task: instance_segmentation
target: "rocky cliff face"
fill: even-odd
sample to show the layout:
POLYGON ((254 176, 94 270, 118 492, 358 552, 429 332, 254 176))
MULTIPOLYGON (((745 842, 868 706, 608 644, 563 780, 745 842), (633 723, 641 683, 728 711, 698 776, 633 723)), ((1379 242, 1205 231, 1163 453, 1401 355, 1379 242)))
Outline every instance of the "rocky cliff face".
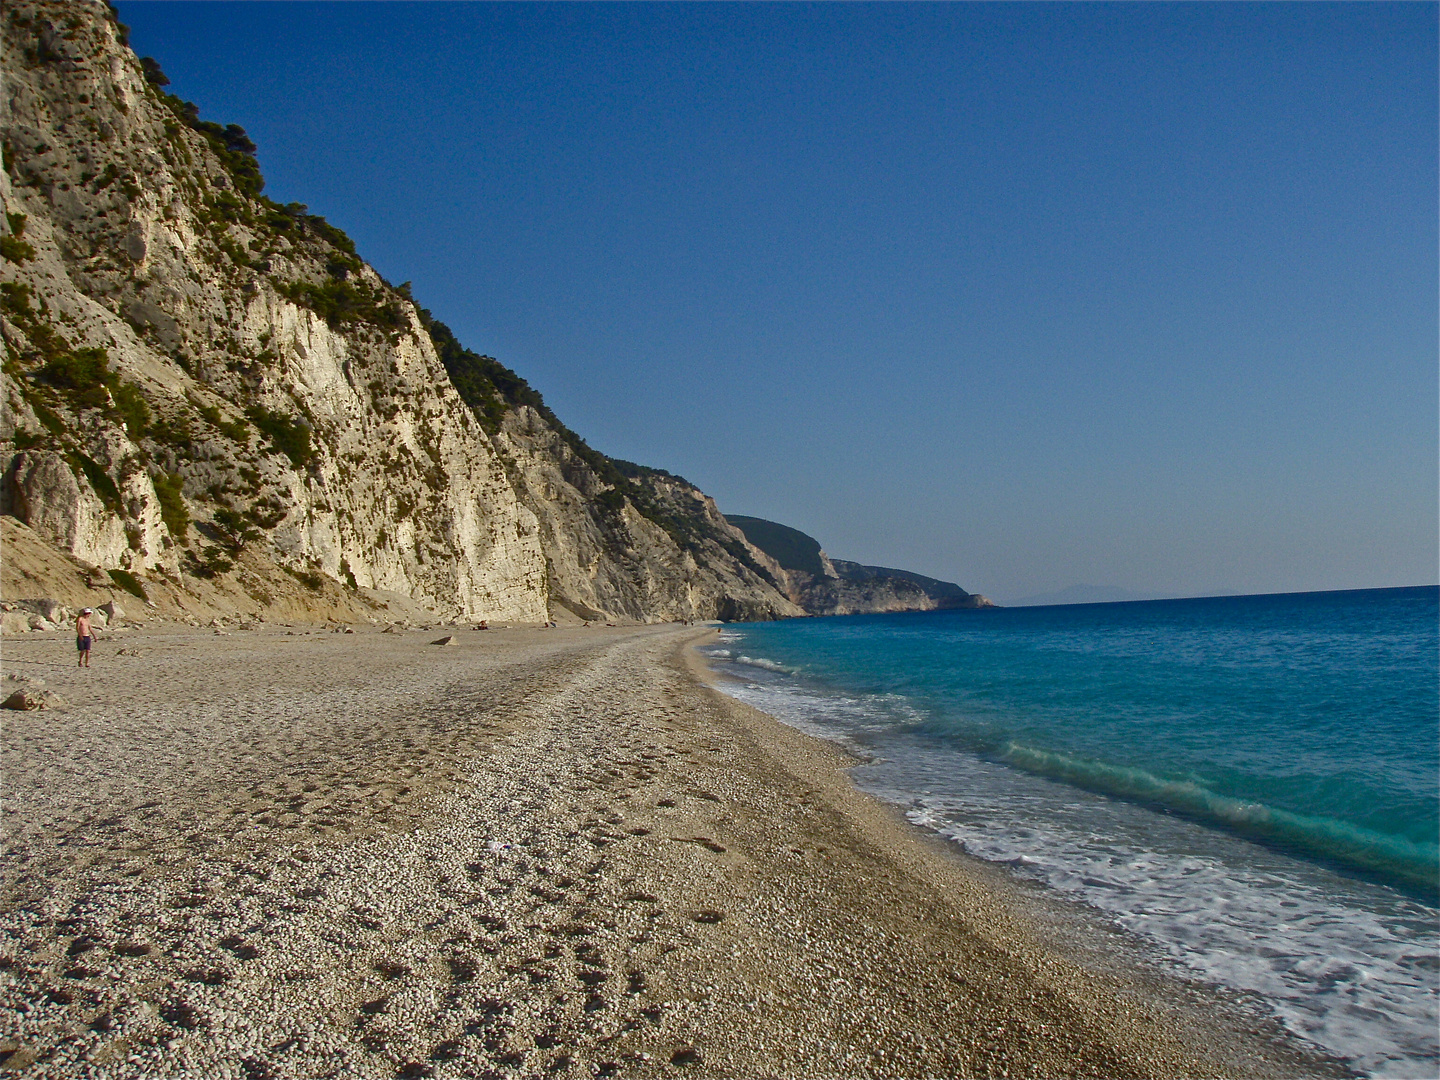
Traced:
POLYGON ((301 205, 266 200, 253 146, 240 128, 201 121, 193 107, 164 91, 164 75, 129 51, 113 13, 100 2, 7 3, 0 14, 4 167, 0 174, 0 327, 5 335, 2 510, 81 562, 193 594, 218 588, 261 609, 297 583, 320 594, 381 592, 414 598, 441 615, 540 621, 559 611, 587 618, 762 618, 801 613, 776 587, 773 564, 721 518, 710 499, 677 477, 607 460, 570 433, 515 374, 460 347, 443 327, 363 262, 346 236, 301 205))
POLYGON ((955 584, 896 569, 872 566, 826 557, 832 573, 818 577, 806 577, 792 572, 790 593, 810 615, 828 615, 939 610, 992 607, 991 601, 981 595, 968 593, 955 584))
POLYGON ((727 520, 744 532, 749 540, 772 558, 778 568, 778 576, 788 597, 809 615, 834 615, 990 607, 995 605, 981 595, 968 593, 956 584, 905 571, 829 558, 816 539, 788 526, 752 517, 730 516, 727 520))

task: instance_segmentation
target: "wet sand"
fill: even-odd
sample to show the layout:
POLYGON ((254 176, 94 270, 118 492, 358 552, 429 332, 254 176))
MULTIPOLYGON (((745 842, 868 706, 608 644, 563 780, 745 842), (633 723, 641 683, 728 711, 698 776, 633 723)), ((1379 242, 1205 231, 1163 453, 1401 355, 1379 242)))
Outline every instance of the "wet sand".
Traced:
POLYGON ((456 631, 452 646, 429 645, 443 631, 345 635, 266 627, 224 635, 156 629, 101 640, 91 671, 76 672, 69 636, 6 638, 3 670, 43 676, 70 709, 4 714, 5 855, 0 904, 0 1053, 26 1076, 388 1077, 613 1076, 851 1077, 1344 1075, 1336 1065, 1308 1055, 1238 1004, 1164 977, 987 866, 967 859, 852 787, 846 755, 714 691, 689 647, 712 630, 670 627, 456 631))

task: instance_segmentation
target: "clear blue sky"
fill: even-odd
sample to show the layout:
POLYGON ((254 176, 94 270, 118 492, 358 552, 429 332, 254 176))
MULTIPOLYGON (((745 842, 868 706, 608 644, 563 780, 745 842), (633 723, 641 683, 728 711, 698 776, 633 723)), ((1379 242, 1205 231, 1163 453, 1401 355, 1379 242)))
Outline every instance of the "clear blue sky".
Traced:
POLYGON ((272 198, 304 202, 353 235, 363 256, 434 311, 468 346, 497 357, 531 381, 564 420, 603 452, 679 472, 719 499, 722 510, 776 519, 814 534, 833 556, 933 573, 1003 601, 1084 582, 1173 595, 1428 584, 1437 580, 1437 15, 1435 4, 1000 5, 585 5, 124 3, 135 49, 158 58, 178 94, 253 136, 272 198))

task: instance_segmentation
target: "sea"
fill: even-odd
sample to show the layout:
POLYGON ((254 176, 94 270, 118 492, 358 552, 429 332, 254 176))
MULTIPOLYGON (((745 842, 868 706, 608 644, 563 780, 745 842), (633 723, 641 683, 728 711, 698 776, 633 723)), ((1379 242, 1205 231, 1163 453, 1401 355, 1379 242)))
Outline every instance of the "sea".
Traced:
POLYGON ((704 649, 726 692, 810 734, 844 743, 862 758, 852 775, 861 788, 905 808, 909 819, 1129 933, 1137 947, 1191 980, 1228 989, 1274 1014, 1292 1033, 1368 1076, 1414 1078, 1440 1076, 1440 589, 1422 587, 1393 589, 851 616, 723 625, 718 642, 704 649))

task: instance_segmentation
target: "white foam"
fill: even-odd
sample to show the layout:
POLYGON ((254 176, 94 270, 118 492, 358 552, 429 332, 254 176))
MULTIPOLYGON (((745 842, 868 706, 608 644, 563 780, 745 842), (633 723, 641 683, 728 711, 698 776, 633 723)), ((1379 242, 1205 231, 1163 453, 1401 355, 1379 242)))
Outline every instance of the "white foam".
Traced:
POLYGON ((854 771, 857 783, 878 796, 909 807, 909 819, 951 838, 977 857, 1001 863, 1067 897, 1097 909, 1192 977, 1260 995, 1289 1029, 1370 1076, 1403 1078, 1440 1075, 1440 970, 1439 911, 1383 886, 1359 881, 1180 818, 1069 787, 905 733, 917 714, 902 697, 861 698, 815 693, 784 677, 769 675, 767 681, 725 685, 727 692, 812 735, 864 745, 882 755, 854 771))
POLYGON ((791 673, 791 669, 775 661, 760 657, 752 657, 743 655, 734 658, 736 663, 758 668, 775 673, 791 673))

